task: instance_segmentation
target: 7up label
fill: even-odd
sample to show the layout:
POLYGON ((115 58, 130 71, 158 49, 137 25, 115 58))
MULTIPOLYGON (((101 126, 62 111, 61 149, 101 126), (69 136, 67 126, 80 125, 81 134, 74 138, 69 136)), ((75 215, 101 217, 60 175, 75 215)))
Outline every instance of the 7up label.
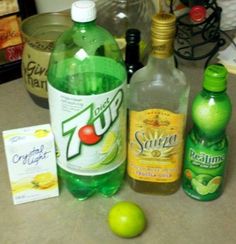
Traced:
POLYGON ((125 91, 123 85, 109 92, 103 94, 87 96, 80 96, 68 94, 57 90, 48 84, 49 99, 51 122, 52 128, 55 136, 58 152, 58 163, 63 169, 72 173, 84 175, 93 175, 106 173, 114 169, 124 162, 126 155, 126 124, 125 91))

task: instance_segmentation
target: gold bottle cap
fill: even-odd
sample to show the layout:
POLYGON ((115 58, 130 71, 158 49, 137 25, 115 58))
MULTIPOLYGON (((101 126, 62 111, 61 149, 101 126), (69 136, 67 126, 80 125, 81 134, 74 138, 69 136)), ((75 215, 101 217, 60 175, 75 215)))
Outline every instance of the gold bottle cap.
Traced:
POLYGON ((175 15, 168 13, 159 13, 153 17, 152 20, 151 33, 152 31, 152 38, 153 54, 158 57, 161 58, 165 58, 169 56, 173 53, 173 39, 175 35, 176 27, 176 19, 175 15))
POLYGON ((152 25, 151 29, 152 31, 152 35, 156 36, 162 35, 166 36, 167 34, 169 37, 173 37, 174 34, 175 36, 176 24, 176 19, 175 15, 167 13, 159 13, 152 18, 152 25))
POLYGON ((164 26, 168 27, 175 26, 176 22, 176 18, 175 15, 168 13, 159 13, 154 16, 153 16, 152 20, 154 24, 161 27, 161 26, 165 27, 164 26))

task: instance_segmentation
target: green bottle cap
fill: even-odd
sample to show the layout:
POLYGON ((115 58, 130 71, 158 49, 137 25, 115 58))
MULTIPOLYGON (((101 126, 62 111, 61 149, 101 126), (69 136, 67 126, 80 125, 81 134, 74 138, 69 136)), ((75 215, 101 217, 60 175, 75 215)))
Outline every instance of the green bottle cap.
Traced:
POLYGON ((213 65, 209 65, 206 69, 204 73, 203 89, 204 88, 207 90, 214 92, 220 92, 225 90, 227 86, 227 77, 228 73, 226 69, 223 65, 219 65, 215 64, 213 65))

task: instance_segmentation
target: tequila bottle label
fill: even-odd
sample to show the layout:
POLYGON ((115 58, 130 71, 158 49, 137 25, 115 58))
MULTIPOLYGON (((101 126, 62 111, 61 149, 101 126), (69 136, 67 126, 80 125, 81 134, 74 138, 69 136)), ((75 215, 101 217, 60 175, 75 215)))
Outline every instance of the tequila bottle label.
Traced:
POLYGON ((140 112, 134 111, 130 111, 130 129, 128 153, 128 173, 131 178, 143 181, 156 182, 174 182, 180 177, 182 164, 183 141, 183 137, 185 118, 184 114, 177 114, 166 110, 158 109, 148 109, 140 112))

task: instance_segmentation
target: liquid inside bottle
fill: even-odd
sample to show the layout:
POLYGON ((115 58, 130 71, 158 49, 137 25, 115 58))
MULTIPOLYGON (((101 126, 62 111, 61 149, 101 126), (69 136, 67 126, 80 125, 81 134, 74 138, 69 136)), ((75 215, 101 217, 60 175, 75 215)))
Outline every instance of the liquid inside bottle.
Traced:
POLYGON ((75 21, 73 27, 66 32, 58 39, 51 57, 48 75, 49 85, 49 102, 52 128, 55 135, 58 150, 57 157, 60 178, 69 191, 77 198, 81 200, 85 199, 98 192, 108 197, 116 193, 120 188, 122 184, 125 170, 126 152, 126 120, 125 97, 126 71, 119 48, 112 35, 102 28, 96 25, 95 20, 96 13, 94 1, 79 1, 72 4, 72 19, 75 21))
POLYGON ((179 187, 182 163, 183 145, 183 140, 187 109, 189 90, 184 74, 179 70, 175 66, 172 54, 172 46, 175 24, 175 20, 174 16, 167 14, 159 14, 153 18, 152 33, 153 49, 146 66, 135 73, 131 78, 129 91, 130 95, 129 100, 129 131, 128 168, 129 182, 132 188, 136 191, 144 193, 163 194, 170 194, 176 192, 179 187), (159 48, 165 42, 168 49, 159 48), (163 34, 163 27, 167 31, 163 34))

